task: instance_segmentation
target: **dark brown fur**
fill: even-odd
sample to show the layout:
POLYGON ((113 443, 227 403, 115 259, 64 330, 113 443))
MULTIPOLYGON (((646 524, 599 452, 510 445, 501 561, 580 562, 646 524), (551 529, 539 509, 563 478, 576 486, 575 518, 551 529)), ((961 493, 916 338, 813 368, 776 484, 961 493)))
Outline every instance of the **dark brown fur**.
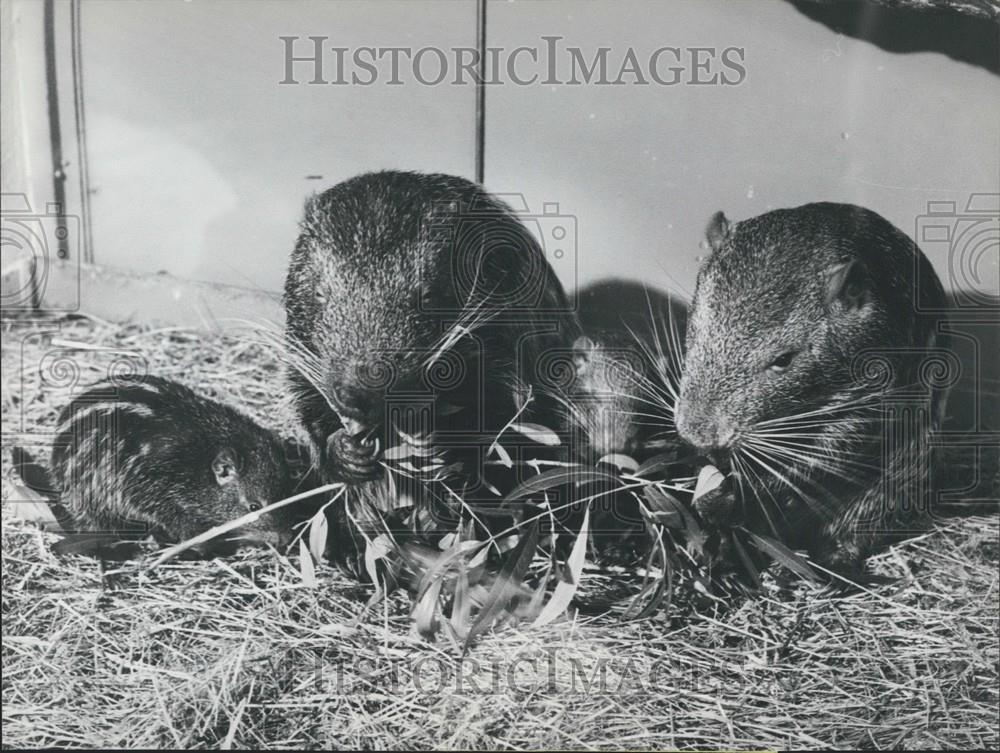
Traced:
MULTIPOLYGON (((51 463, 54 485, 60 492, 60 502, 73 517, 68 525, 79 531, 106 533, 115 537, 140 538, 150 534, 162 543, 179 542, 285 497, 293 485, 278 438, 235 409, 203 397, 181 384, 149 375, 140 379, 98 383, 74 399, 59 415, 51 463)), ((234 532, 233 541, 213 542, 202 551, 215 553, 233 549, 238 538, 279 545, 288 533, 284 513, 267 513, 256 522, 234 532)))
POLYGON ((701 268, 688 324, 687 349, 676 422, 681 436, 721 464, 731 462, 749 503, 744 513, 752 525, 776 531, 792 545, 807 548, 820 562, 839 570, 856 571, 887 535, 903 532, 926 514, 929 434, 940 422, 946 393, 925 378, 926 360, 947 343, 937 317, 920 314, 920 307, 942 309, 947 301, 943 288, 927 259, 912 241, 876 213, 850 204, 819 203, 772 212, 732 225, 719 212, 707 231, 712 252, 701 268))
MULTIPOLYGON (((535 368, 542 352, 571 343, 577 329, 562 287, 534 239, 507 206, 470 181, 449 175, 397 172, 363 174, 333 187, 309 200, 286 280, 287 340, 292 363, 290 373, 298 413, 312 440, 324 480, 365 481, 381 476, 377 450, 399 442, 396 429, 435 437, 436 443, 467 446, 466 466, 475 463, 476 454, 523 404, 529 389, 539 398, 535 368)), ((474 477, 479 469, 465 468, 474 477)))
POLYGON ((673 422, 673 410, 683 354, 684 306, 666 295, 643 285, 622 280, 603 280, 578 290, 579 318, 585 334, 574 343, 574 379, 568 392, 567 401, 572 437, 581 450, 578 454, 594 459, 613 453, 627 455, 640 462, 650 455, 678 444, 673 422))

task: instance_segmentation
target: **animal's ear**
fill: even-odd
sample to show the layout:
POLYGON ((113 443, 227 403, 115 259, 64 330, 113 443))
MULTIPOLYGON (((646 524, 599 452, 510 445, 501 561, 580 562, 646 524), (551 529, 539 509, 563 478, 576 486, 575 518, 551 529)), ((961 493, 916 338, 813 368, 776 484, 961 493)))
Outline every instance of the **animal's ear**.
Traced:
POLYGON ((717 250, 729 236, 732 228, 731 224, 722 211, 718 211, 712 217, 706 230, 706 237, 712 249, 717 250))
POLYGON ((573 346, 573 360, 577 372, 583 371, 589 363, 597 346, 588 336, 582 335, 575 340, 573 346))
POLYGON ((861 308, 870 298, 867 279, 864 266, 857 258, 831 266, 826 272, 825 301, 827 305, 838 299, 848 310, 855 310, 861 308))
POLYGON ((224 486, 234 481, 237 477, 238 471, 235 453, 230 448, 225 448, 217 454, 212 463, 212 468, 216 481, 219 486, 224 486))

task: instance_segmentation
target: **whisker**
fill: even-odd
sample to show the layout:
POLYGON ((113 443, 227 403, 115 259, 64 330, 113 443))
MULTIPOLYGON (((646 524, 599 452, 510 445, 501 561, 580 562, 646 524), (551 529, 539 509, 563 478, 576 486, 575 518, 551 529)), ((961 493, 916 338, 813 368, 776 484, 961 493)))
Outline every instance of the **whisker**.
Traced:
MULTIPOLYGON (((756 479, 761 489, 770 497, 771 503, 779 514, 784 518, 786 517, 783 509, 758 473, 753 469, 750 463, 751 458, 747 457, 746 460, 740 459, 740 465, 750 474, 756 479)), ((775 535, 779 535, 779 530, 767 510, 766 500, 763 499, 760 494, 755 494, 755 498, 769 525, 772 531, 775 535)), ((753 488, 752 482, 748 474, 746 478, 748 485, 753 488)), ((734 461, 737 457, 737 453, 733 453, 734 461)))
POLYGON ((813 465, 812 460, 823 470, 848 480, 852 479, 845 471, 849 468, 866 471, 876 471, 882 469, 879 465, 846 459, 839 459, 829 458, 822 454, 803 451, 775 445, 762 445, 747 441, 751 445, 760 450, 769 450, 776 460, 778 456, 802 462, 808 465, 813 465))
POLYGON ((768 455, 759 446, 752 449, 744 446, 744 452, 762 467, 770 473, 778 480, 783 483, 797 493, 807 505, 816 510, 823 516, 828 517, 833 506, 827 506, 813 496, 806 493, 786 476, 769 464, 765 459, 778 460, 772 456, 768 455))

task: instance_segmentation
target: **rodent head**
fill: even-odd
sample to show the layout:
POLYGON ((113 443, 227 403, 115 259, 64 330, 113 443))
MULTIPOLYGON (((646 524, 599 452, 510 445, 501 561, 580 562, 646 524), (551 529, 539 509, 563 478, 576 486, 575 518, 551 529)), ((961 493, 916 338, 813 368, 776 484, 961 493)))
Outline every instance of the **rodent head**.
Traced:
POLYGON ((885 352, 918 342, 912 322, 912 287, 915 245, 889 223, 871 211, 845 204, 812 204, 792 209, 775 211, 732 225, 719 211, 706 231, 711 252, 700 269, 687 330, 687 349, 675 421, 681 437, 710 455, 732 449, 762 421, 798 416, 810 410, 845 407, 866 388, 857 379, 855 358, 871 350, 885 352))
POLYGON ((571 417, 584 433, 590 452, 598 458, 613 453, 632 454, 641 448, 642 430, 649 425, 649 395, 656 392, 648 383, 643 357, 638 348, 609 339, 597 342, 584 334, 575 341, 573 347, 575 378, 573 389, 571 417))
MULTIPOLYGON (((261 441, 249 446, 238 447, 226 446, 219 449, 210 463, 216 491, 214 502, 221 522, 233 520, 286 497, 291 485, 290 475, 279 444, 271 441, 261 441)), ((233 533, 238 537, 279 546, 287 540, 289 533, 286 516, 281 509, 261 516, 258 520, 241 527, 233 533)))
POLYGON ((312 198, 307 205, 286 281, 285 302, 288 313, 288 337, 296 341, 303 357, 312 361, 304 366, 348 433, 359 438, 380 432, 383 428, 385 397, 389 391, 412 391, 431 352, 442 336, 439 319, 428 312, 457 305, 449 297, 451 285, 444 276, 429 234, 432 223, 413 187, 404 186, 394 194, 391 183, 366 176, 339 184, 312 198))
MULTIPOLYGON (((521 333, 510 326, 489 327, 491 319, 518 310, 533 316, 538 306, 563 302, 564 294, 532 235, 507 208, 472 183, 452 176, 385 172, 358 176, 320 193, 308 202, 284 287, 288 337, 296 354, 308 362, 299 367, 339 419, 321 427, 332 437, 342 426, 353 439, 372 439, 390 433, 385 410, 387 392, 423 401, 470 387, 470 375, 481 372, 494 383, 516 373, 511 355, 521 333), (537 290, 549 297, 532 297, 537 290)), ((382 436, 384 447, 392 446, 392 436, 382 436)), ((339 436, 335 445, 351 449, 339 436)))

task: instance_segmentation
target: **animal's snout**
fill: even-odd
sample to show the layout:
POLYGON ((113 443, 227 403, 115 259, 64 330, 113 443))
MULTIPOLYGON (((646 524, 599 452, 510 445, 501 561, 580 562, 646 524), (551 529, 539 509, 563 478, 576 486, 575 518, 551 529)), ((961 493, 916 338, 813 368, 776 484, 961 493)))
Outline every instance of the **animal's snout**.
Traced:
POLYGON ((695 409, 682 399, 678 404, 675 419, 676 426, 680 437, 706 455, 713 455, 730 449, 736 437, 736 428, 732 422, 725 417, 711 412, 695 409))
POLYGON ((334 393, 338 416, 346 431, 353 437, 363 437, 380 428, 383 399, 364 390, 351 387, 341 387, 334 388, 334 393))

